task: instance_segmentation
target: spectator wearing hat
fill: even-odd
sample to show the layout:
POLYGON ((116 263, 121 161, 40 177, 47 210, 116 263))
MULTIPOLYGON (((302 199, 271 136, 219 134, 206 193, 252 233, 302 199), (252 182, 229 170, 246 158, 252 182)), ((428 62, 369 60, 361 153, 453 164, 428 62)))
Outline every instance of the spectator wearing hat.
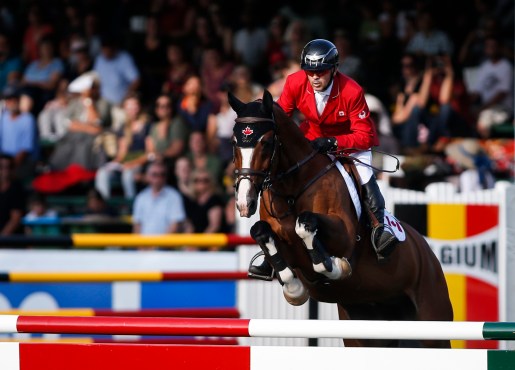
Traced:
POLYGON ((64 170, 71 164, 77 164, 87 170, 96 170, 100 163, 101 153, 95 152, 93 146, 96 138, 102 133, 103 129, 110 126, 111 120, 111 105, 99 96, 99 83, 98 76, 93 72, 88 72, 70 83, 68 90, 72 93, 79 95, 71 99, 64 115, 68 126, 66 134, 58 141, 49 161, 51 167, 55 170, 64 170))
POLYGON ((20 91, 18 87, 10 85, 3 90, 3 97, 5 101, 5 109, 0 112, 0 152, 9 155, 13 157, 13 167, 17 175, 21 178, 30 175, 34 163, 37 158, 37 135, 35 117, 30 113, 20 111, 20 91))

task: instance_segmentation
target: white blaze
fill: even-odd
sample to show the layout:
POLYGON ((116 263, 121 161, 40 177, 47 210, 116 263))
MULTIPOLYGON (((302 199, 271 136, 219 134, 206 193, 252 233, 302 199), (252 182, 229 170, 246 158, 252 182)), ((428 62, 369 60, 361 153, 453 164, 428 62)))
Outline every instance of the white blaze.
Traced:
MULTIPOLYGON (((247 208, 247 196, 251 186, 251 183, 249 179, 243 179, 239 182, 239 186, 237 190, 237 197, 236 199, 238 208, 240 211, 247 208)), ((241 148, 242 164, 242 168, 250 168, 253 151, 253 148, 241 148)))

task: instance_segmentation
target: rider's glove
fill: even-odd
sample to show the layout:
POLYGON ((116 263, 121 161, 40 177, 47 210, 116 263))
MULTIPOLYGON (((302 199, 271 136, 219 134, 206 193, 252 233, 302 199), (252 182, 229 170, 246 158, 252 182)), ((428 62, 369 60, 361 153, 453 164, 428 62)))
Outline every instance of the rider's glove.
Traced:
POLYGON ((336 138, 332 137, 321 137, 311 141, 311 144, 314 149, 320 153, 326 153, 331 151, 335 151, 338 147, 338 144, 336 138))

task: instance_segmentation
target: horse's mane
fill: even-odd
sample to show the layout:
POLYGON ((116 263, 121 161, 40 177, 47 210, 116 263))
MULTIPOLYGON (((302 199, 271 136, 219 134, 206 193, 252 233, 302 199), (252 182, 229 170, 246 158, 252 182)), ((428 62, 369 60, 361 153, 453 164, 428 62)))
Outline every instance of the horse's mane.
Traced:
POLYGON ((297 124, 293 119, 287 115, 278 103, 274 102, 273 106, 273 110, 274 116, 278 129, 278 134, 284 138, 288 138, 296 142, 307 142, 307 140, 297 124), (283 133, 286 135, 281 135, 283 133))

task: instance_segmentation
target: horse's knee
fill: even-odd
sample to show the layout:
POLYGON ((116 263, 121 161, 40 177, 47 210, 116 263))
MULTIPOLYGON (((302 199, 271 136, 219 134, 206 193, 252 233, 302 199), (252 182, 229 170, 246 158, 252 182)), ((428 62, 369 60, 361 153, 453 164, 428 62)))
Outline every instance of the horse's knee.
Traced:
POLYGON ((267 243, 273 235, 273 232, 271 227, 267 222, 263 221, 258 221, 251 227, 250 232, 250 234, 253 239, 259 244, 261 245, 267 243))
POLYGON ((306 211, 306 212, 301 213, 297 219, 296 230, 297 234, 303 238, 303 234, 307 233, 312 234, 316 232, 318 228, 318 221, 317 217, 314 213, 306 211))

